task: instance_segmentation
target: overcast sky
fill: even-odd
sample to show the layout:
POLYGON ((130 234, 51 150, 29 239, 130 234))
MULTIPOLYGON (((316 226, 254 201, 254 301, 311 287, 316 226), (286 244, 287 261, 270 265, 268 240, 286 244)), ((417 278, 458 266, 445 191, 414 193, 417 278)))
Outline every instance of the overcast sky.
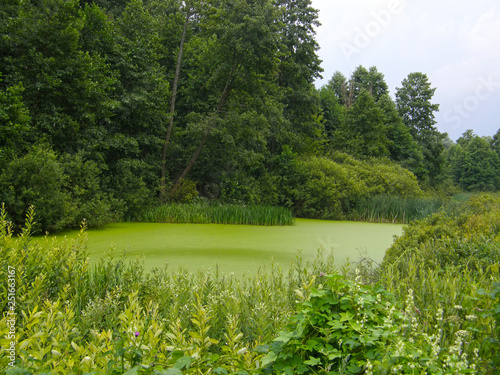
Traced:
POLYGON ((480 136, 495 134, 500 127, 500 2, 496 0, 479 0, 474 2, 458 0, 312 0, 312 6, 319 10, 319 19, 322 25, 317 30, 317 40, 320 46, 319 56, 323 61, 323 79, 317 82, 318 87, 326 84, 336 70, 340 71, 348 78, 359 64, 365 67, 376 66, 379 72, 384 74, 393 98, 397 86, 401 88, 401 82, 410 72, 421 72, 427 74, 432 86, 437 88, 433 102, 440 105, 440 111, 436 114, 437 126, 441 132, 447 132, 452 140, 457 140, 466 129, 471 129, 480 136))

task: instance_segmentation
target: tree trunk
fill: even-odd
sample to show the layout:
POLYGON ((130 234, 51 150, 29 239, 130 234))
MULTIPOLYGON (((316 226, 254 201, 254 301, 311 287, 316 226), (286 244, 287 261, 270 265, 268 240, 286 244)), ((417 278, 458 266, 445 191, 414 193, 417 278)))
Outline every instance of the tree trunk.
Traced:
POLYGON ((176 98, 178 84, 180 77, 181 65, 183 54, 183 50, 189 19, 191 15, 191 10, 189 6, 186 11, 186 16, 183 28, 180 44, 178 57, 176 66, 176 70, 172 90, 172 97, 171 99, 169 124, 167 130, 166 136, 162 150, 161 167, 160 192, 160 198, 163 203, 166 199, 166 157, 170 139, 173 127, 175 110, 176 98))
POLYGON ((209 136, 213 126, 213 122, 215 122, 225 103, 227 98, 229 95, 236 68, 234 65, 225 87, 222 93, 216 110, 211 119, 210 118, 206 129, 204 133, 201 141, 198 147, 191 158, 189 163, 170 191, 169 196, 172 197, 179 188, 182 182, 186 177, 194 165, 202 150, 209 136))

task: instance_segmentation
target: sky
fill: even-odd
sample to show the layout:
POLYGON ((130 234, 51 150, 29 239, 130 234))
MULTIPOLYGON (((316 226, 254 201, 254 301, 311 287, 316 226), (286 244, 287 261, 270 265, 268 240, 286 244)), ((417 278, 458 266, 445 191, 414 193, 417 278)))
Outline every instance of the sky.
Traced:
POLYGON ((392 96, 410 72, 421 72, 427 75, 432 88, 437 88, 432 102, 440 105, 440 110, 436 114, 437 128, 442 132, 446 132, 452 140, 457 140, 466 130, 471 129, 479 136, 493 136, 500 127, 500 2, 496 0, 478 0, 474 2, 460 0, 312 0, 312 6, 319 10, 319 20, 322 25, 316 29, 320 49, 318 53, 322 60, 323 78, 316 81, 317 88, 326 84, 336 70, 348 77, 360 64, 366 68, 374 66, 384 75, 392 96))

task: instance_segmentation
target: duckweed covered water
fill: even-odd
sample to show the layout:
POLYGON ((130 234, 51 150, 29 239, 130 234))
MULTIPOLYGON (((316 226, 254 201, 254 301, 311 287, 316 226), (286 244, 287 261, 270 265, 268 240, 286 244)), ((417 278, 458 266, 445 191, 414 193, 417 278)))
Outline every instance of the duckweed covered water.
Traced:
MULTIPOLYGON (((394 235, 401 235, 403 226, 396 224, 383 224, 297 219, 295 226, 278 226, 274 227, 262 226, 209 224, 120 223, 107 226, 105 229, 88 231, 88 244, 90 260, 93 264, 113 246, 115 258, 125 254, 128 259, 143 261, 146 269, 164 266, 167 261, 170 269, 185 268, 193 272, 199 269, 217 268, 224 273, 234 272, 237 276, 245 272, 254 273, 262 267, 269 266, 271 259, 285 270, 301 249, 303 259, 313 258, 318 248, 333 249, 336 263, 341 266, 348 257, 352 261, 359 260, 360 252, 365 252, 378 263, 382 260, 386 250, 392 243, 394 235)), ((69 238, 76 237, 77 232, 71 232, 64 235, 69 238)))

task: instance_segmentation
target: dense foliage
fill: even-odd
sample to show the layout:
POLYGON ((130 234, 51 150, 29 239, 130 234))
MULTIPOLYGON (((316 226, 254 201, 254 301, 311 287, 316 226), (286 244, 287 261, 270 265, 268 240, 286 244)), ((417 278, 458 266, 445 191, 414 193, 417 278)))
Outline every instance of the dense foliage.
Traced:
POLYGON ((202 0, 178 1, 137 0, 121 1, 43 0, 38 2, 1 0, 0 19, 0 202, 4 202, 17 231, 30 204, 36 206, 39 217, 37 231, 54 231, 79 225, 84 218, 90 227, 99 227, 113 220, 136 219, 144 209, 172 201, 190 202, 195 196, 236 204, 280 205, 291 209, 295 215, 328 218, 355 217, 355 208, 377 195, 421 196, 413 174, 421 187, 449 192, 451 181, 464 190, 498 190, 498 139, 465 139, 445 151, 446 137, 435 129, 434 113, 439 107, 431 101, 434 90, 424 73, 410 73, 392 100, 382 73, 375 68, 358 67, 348 79, 338 72, 318 91, 313 83, 321 74, 314 29, 319 17, 310 0, 202 0))
MULTIPOLYGON (((412 224, 394 244, 380 268, 372 269, 362 262, 355 274, 347 265, 340 273, 333 267, 333 257, 324 258, 321 251, 313 262, 306 263, 298 256, 287 275, 274 266, 255 275, 237 278, 214 271, 192 274, 182 270, 170 271, 162 267, 146 274, 140 263, 127 264, 110 254, 93 267, 88 264, 84 229, 79 238, 59 245, 49 238, 35 242, 29 237, 36 217, 30 212, 20 237, 14 237, 4 211, 0 217, 0 276, 15 287, 15 331, 17 346, 15 366, 10 366, 9 351, 0 351, 0 368, 8 374, 193 374, 206 373, 229 374, 364 374, 414 373, 437 374, 498 373, 500 362, 498 350, 500 315, 499 197, 480 196, 447 207, 442 213, 412 224), (473 248, 483 242, 485 249, 473 248)), ((0 328, 2 348, 8 348, 11 324, 9 289, 3 283, 0 328)))

